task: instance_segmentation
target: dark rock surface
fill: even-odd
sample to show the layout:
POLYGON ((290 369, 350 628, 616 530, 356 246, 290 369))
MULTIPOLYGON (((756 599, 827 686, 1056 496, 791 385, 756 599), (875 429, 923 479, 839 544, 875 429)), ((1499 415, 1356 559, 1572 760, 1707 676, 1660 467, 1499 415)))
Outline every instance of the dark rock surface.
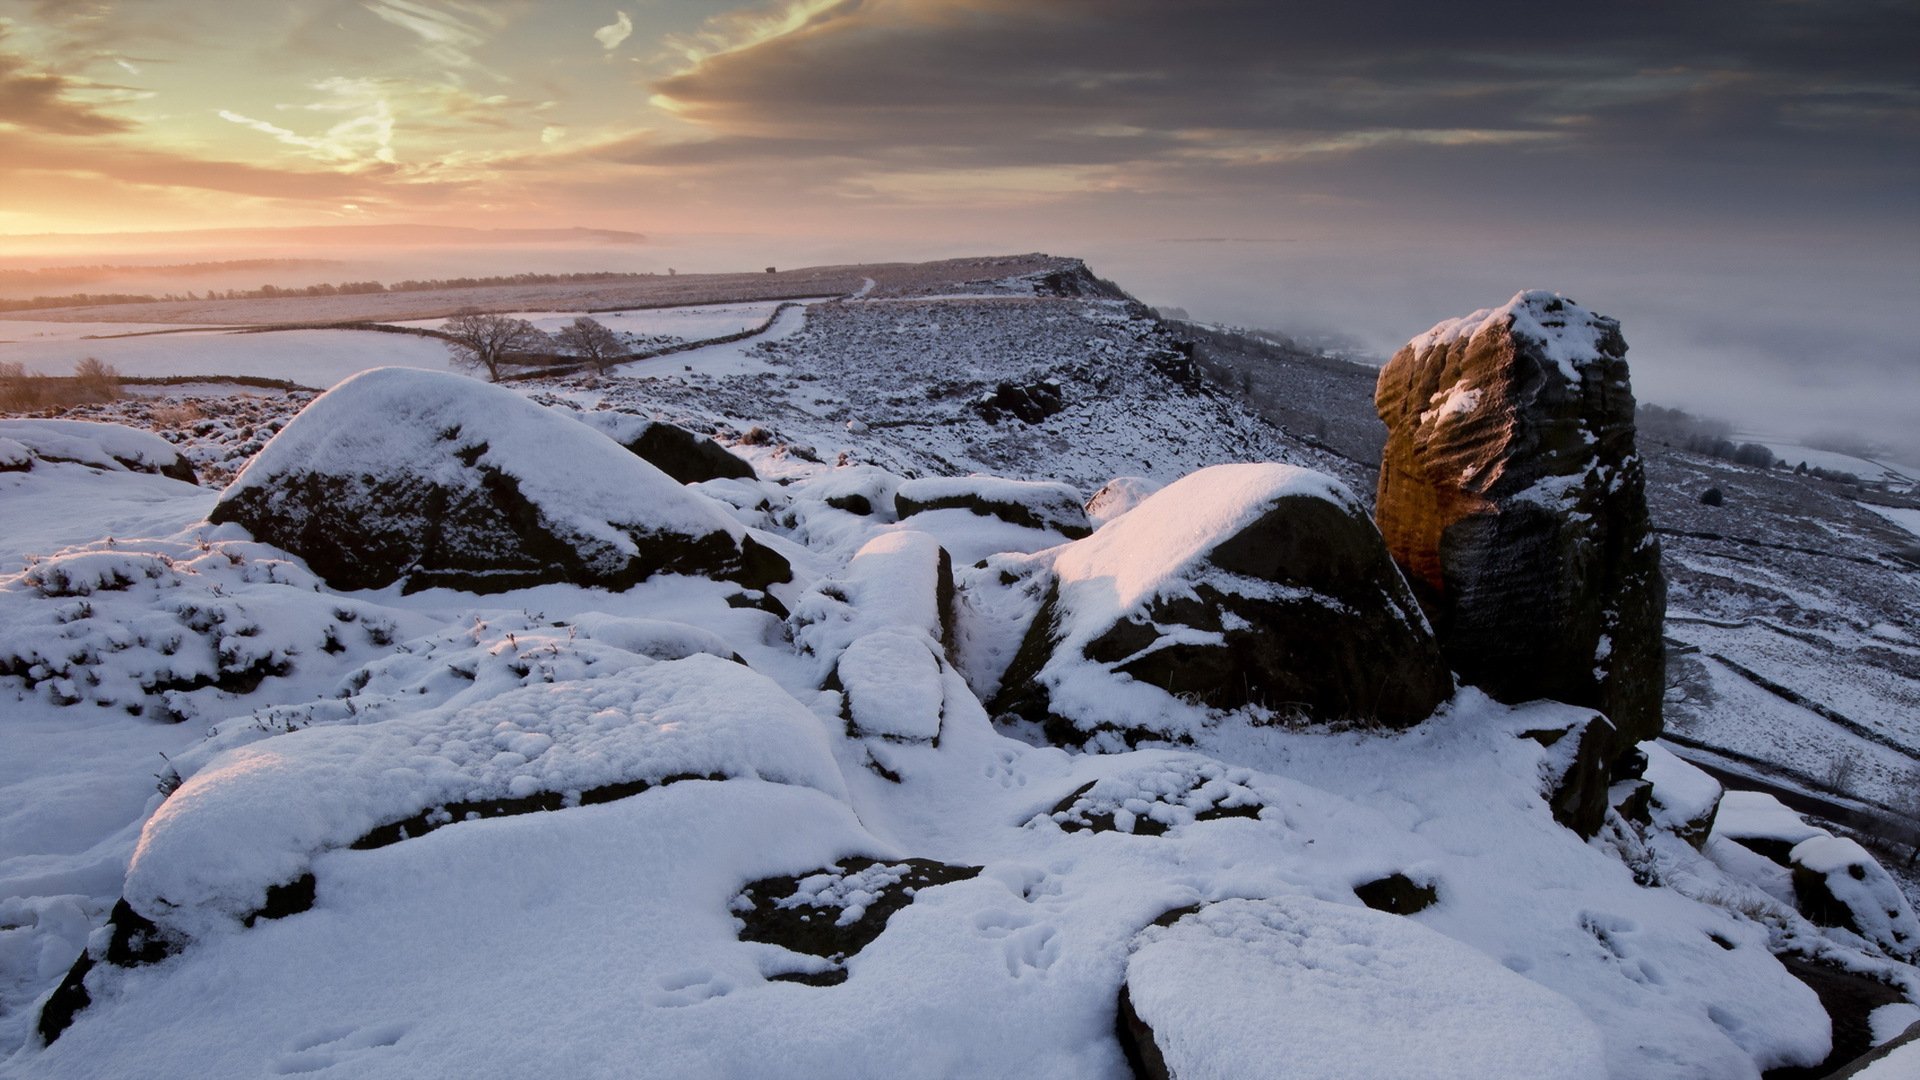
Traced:
POLYGON ((1642 463, 1635 447, 1634 404, 1619 325, 1552 293, 1527 292, 1499 308, 1440 325, 1402 349, 1381 372, 1374 400, 1388 431, 1375 511, 1382 533, 1430 616, 1449 663, 1462 679, 1509 703, 1546 697, 1604 711, 1617 727, 1622 748, 1660 733, 1664 662, 1661 626, 1666 596, 1658 546, 1649 530, 1642 463))
POLYGON ((832 967, 771 976, 778 980, 828 986, 846 981, 846 961, 881 935, 892 915, 910 904, 922 889, 975 877, 980 867, 953 865, 917 858, 890 863, 856 855, 809 873, 756 880, 745 885, 730 908, 741 923, 739 939, 770 944, 830 961, 832 967), (843 894, 857 892, 871 896, 852 920, 841 921, 848 904, 843 894))
POLYGON ((591 430, 508 391, 458 376, 399 369, 376 369, 349 380, 316 400, 275 438, 226 492, 208 519, 241 524, 260 540, 299 554, 331 586, 342 589, 380 588, 403 580, 407 591, 444 586, 483 594, 556 581, 622 590, 657 573, 704 574, 759 589, 792 576, 785 559, 756 541, 720 508, 591 430))
POLYGON ((1354 886, 1354 892, 1365 905, 1372 909, 1402 915, 1411 915, 1429 907, 1439 899, 1436 887, 1431 882, 1416 882, 1403 873, 1396 873, 1354 886))
POLYGON ((1451 694, 1454 685, 1417 605, 1357 500, 1333 478, 1282 464, 1216 466, 1181 479, 1085 540, 1066 548, 1054 564, 1060 587, 1042 608, 1012 663, 991 711, 1041 722, 1056 741, 1077 742, 1105 727, 1133 738, 1171 735, 1096 704, 1058 700, 1052 689, 1073 665, 1089 662, 1108 671, 1217 708, 1260 707, 1289 720, 1404 728, 1420 721, 1451 694), (1124 578, 1149 584, 1116 598, 1114 583, 1124 578))

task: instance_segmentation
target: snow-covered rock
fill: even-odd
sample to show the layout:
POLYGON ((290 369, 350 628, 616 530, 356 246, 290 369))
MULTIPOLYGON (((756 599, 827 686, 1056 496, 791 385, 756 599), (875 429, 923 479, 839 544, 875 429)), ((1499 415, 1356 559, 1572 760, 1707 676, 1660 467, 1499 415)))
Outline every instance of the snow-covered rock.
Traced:
POLYGON ((706 574, 758 588, 790 579, 790 567, 713 501, 692 492, 598 433, 502 388, 444 373, 385 367, 358 374, 314 401, 269 443, 223 495, 210 520, 241 523, 258 539, 297 553, 334 588, 379 588, 403 580, 408 591, 438 585, 488 593, 556 580, 621 590, 658 573, 706 574))
POLYGON ((1193 737, 1184 700, 1224 709, 1254 707, 1286 720, 1405 727, 1426 718, 1452 691, 1452 682, 1423 617, 1358 500, 1337 479, 1277 463, 1211 466, 1177 481, 1088 538, 1060 549, 1051 562, 1057 592, 1036 617, 1001 686, 994 710, 1045 724, 1052 739, 1076 744, 1101 731, 1153 737, 1193 737))
POLYGON ((1142 931, 1127 962, 1120 1027, 1134 1044, 1137 1075, 1192 1080, 1251 1080, 1257 1078, 1456 1077, 1462 1080, 1542 1080, 1546 1078, 1597 1080, 1608 1075, 1599 1032, 1567 999, 1405 917, 1298 896, 1260 900, 1226 900, 1142 931))
POLYGON ((1824 835, 1807 838, 1793 847, 1789 856, 1795 893, 1802 913, 1817 924, 1852 931, 1895 957, 1910 960, 1920 956, 1920 922, 1892 876, 1858 843, 1849 839, 1824 835))
POLYGON ((319 851, 346 846, 377 847, 468 818, 544 810, 622 798, 676 779, 748 777, 811 787, 839 797, 845 792, 837 767, 814 718, 766 678, 716 656, 696 655, 686 659, 643 664, 598 679, 527 687, 475 704, 356 725, 320 726, 288 733, 227 752, 193 775, 148 820, 128 873, 124 897, 133 910, 169 931, 194 939, 237 925, 266 906, 270 889, 299 881, 319 851))
POLYGON ((979 475, 964 477, 930 477, 904 481, 895 492, 895 504, 900 518, 942 509, 960 509, 1031 529, 1051 531, 1069 538, 1085 537, 1092 531, 1080 492, 1068 485, 1054 482, 1022 481, 979 475))
POLYGON ((111 471, 128 471, 152 473, 193 484, 196 479, 193 467, 172 444, 154 434, 115 424, 63 419, 0 419, 0 470, 20 470, 30 467, 33 458, 49 462, 71 462, 111 471))
POLYGON ((1635 408, 1619 324, 1554 293, 1529 290, 1501 306, 1440 324, 1405 345, 1380 372, 1374 403, 1388 429, 1374 514, 1382 533, 1430 617, 1449 664, 1463 680, 1509 703, 1544 698, 1597 709, 1612 720, 1622 739, 1609 756, 1620 756, 1660 732, 1664 661, 1662 629, 1665 595, 1658 545, 1649 530, 1643 465, 1635 445, 1635 408))
POLYGON ((574 414, 581 420, 681 483, 688 484, 719 479, 752 479, 756 476, 750 464, 729 452, 712 440, 671 424, 612 409, 574 414))
POLYGON ((1651 812, 1654 822, 1697 848, 1704 846, 1713 828, 1723 795, 1723 787, 1717 780, 1658 744, 1649 742, 1639 747, 1648 757, 1643 777, 1651 783, 1651 812))

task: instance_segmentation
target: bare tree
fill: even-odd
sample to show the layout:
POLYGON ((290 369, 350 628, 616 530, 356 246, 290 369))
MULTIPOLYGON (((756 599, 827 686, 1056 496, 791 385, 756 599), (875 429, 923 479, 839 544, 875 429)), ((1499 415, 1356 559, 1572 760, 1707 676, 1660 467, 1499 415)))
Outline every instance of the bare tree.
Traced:
POLYGON ((584 361, 596 371, 603 371, 628 356, 628 350, 617 334, 603 324, 589 317, 581 316, 554 335, 559 345, 568 352, 584 361))
POLYGON ((486 371, 489 381, 498 382, 503 365, 511 355, 542 350, 550 343, 548 337, 529 322, 500 315, 475 312, 463 312, 446 321, 442 329, 455 366, 486 371))

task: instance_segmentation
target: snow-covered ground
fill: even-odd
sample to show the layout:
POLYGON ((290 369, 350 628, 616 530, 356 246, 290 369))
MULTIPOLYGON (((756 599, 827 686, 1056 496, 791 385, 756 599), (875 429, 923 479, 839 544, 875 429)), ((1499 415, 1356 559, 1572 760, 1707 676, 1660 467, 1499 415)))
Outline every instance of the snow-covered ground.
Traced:
MULTIPOLYGON (((1031 591, 1064 535, 954 508, 899 516, 902 478, 988 472, 1093 490, 1117 475, 1141 492, 1224 460, 1276 460, 1365 475, 1298 444, 1192 380, 1153 322, 1111 301, 996 298, 826 304, 787 311, 764 337, 628 365, 611 376, 520 388, 555 409, 627 408, 716 434, 761 474, 688 489, 790 560, 795 580, 769 589, 791 619, 751 604, 728 582, 661 574, 623 593, 552 584, 481 597, 442 589, 333 592, 289 556, 206 520, 216 493, 162 477, 54 462, 0 475, 0 651, 40 650, 0 686, 0 1050, 8 1076, 956 1076, 1126 1077, 1114 1016, 1122 982, 1184 1076, 1256 1076, 1363 1061, 1395 1075, 1745 1077, 1827 1055, 1827 1015, 1772 954, 1787 950, 1878 975, 1920 1000, 1920 974, 1854 934, 1816 927, 1768 892, 1766 868, 1701 854, 1665 826, 1712 802, 1715 783, 1667 754, 1651 774, 1661 815, 1584 841, 1555 822, 1542 793, 1563 755, 1521 734, 1563 728, 1588 714, 1546 702, 1510 709, 1469 690, 1401 734, 1296 730, 1162 696, 1195 744, 1081 755, 1008 737, 980 702, 1040 601, 1031 591), (31 1033, 41 1005, 123 894, 182 943, 173 956, 89 975, 90 1004, 49 1048, 31 1033), (755 936, 756 904, 842 931, 880 918, 875 937, 821 953, 755 936), (982 413, 984 393, 1043 380, 1060 385, 1064 407, 1036 424, 982 413), (1433 888, 1433 906, 1403 917, 1366 910, 1354 889, 1396 873, 1433 888), (939 545, 958 578, 946 626, 934 574, 939 545), (257 660, 257 684, 186 679, 257 660), (310 907, 249 918, 305 880, 310 907), (953 871, 903 897, 911 859, 953 871)), ((1795 679, 1839 708, 1867 712, 1901 699, 1898 684, 1843 686, 1757 638, 1700 624, 1688 643, 1795 679)), ((1113 544, 1208 519, 1206 494, 1183 491, 1181 523, 1115 530, 1113 544)), ((316 331, 372 351, 412 338, 316 331)))

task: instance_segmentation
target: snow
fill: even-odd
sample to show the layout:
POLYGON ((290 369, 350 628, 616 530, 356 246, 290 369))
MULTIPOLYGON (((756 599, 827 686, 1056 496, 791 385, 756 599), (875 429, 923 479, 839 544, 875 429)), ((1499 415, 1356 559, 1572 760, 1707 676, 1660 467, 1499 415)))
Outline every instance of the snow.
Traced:
POLYGON ((97 358, 125 377, 151 377, 219 375, 276 378, 316 388, 327 388, 359 372, 375 367, 398 366, 441 371, 452 370, 445 343, 431 337, 341 329, 307 329, 261 332, 201 331, 85 341, 32 341, 0 345, 0 361, 21 362, 31 373, 67 375, 81 357, 97 358))
POLYGON ((1864 1069, 1852 1075, 1850 1080, 1909 1080, 1920 1073, 1920 1041, 1913 1041, 1897 1048, 1879 1060, 1871 1063, 1864 1069))
POLYGON ((1152 1028, 1171 1074, 1187 1080, 1251 1080, 1258 1077, 1599 1078, 1607 1075, 1600 1034, 1570 1002, 1410 919, 1297 895, 1260 900, 1230 900, 1205 907, 1170 926, 1145 929, 1127 965, 1127 987, 1137 1015, 1152 1028))
POLYGON ((1097 528, 1129 511, 1165 485, 1144 477, 1125 476, 1115 478, 1104 485, 1087 501, 1086 510, 1091 523, 1097 528))
POLYGON ((220 754, 187 780, 149 819, 129 867, 125 895, 135 910, 194 938, 234 928, 235 921, 262 906, 268 887, 292 881, 307 871, 316 853, 350 844, 378 828, 448 803, 556 793, 577 801, 583 791, 636 780, 656 784, 675 776, 749 777, 813 787, 834 796, 844 792, 834 760, 813 718, 768 680, 728 661, 700 655, 638 666, 597 679, 513 690, 480 704, 356 725, 313 727, 220 754))
POLYGON ((152 433, 118 425, 85 421, 53 419, 0 419, 0 438, 23 449, 35 457, 76 463, 107 470, 156 472, 180 461, 179 452, 167 441, 152 433))
POLYGON ((271 490, 281 475, 309 472, 347 477, 413 472, 439 484, 463 488, 473 483, 470 474, 455 462, 452 445, 481 447, 475 465, 498 470, 517 482, 520 494, 541 510, 546 528, 588 543, 615 557, 633 554, 635 542, 620 526, 692 536, 722 533, 738 541, 745 530, 714 501, 689 491, 600 433, 532 403, 510 390, 457 376, 384 367, 356 375, 315 400, 254 459, 222 496, 229 500, 252 489, 271 490))
POLYGON ((1867 503, 1858 503, 1861 507, 1884 518, 1917 538, 1920 538, 1920 509, 1888 507, 1867 503))
POLYGON ((848 699, 853 727, 860 734, 931 742, 939 736, 944 695, 940 663, 923 635, 884 630, 858 637, 842 654, 837 670, 848 699))
POLYGON ((1877 1007, 1869 1016, 1869 1025, 1873 1044, 1877 1046, 1889 1042, 1903 1034, 1909 1027, 1920 1023, 1920 1005, 1908 1003, 1896 1003, 1877 1007))
POLYGON ((1736 840, 1749 839, 1765 840, 1796 844, 1809 839, 1829 835, 1823 830, 1808 824, 1774 797, 1760 792, 1728 791, 1722 798, 1713 829, 1714 834, 1736 840))
POLYGON ((1435 393, 1430 403, 1434 407, 1419 414, 1418 423, 1422 425, 1447 422, 1470 413, 1478 407, 1482 394, 1481 389, 1468 387, 1463 383, 1456 383, 1443 390, 1435 393))
MULTIPOLYGON (((1594 313, 1558 293, 1544 290, 1522 291, 1501 307, 1480 309, 1464 317, 1446 320, 1410 340, 1408 346, 1417 354, 1489 333, 1510 333, 1538 344, 1569 383, 1579 384, 1584 369, 1598 358, 1601 340, 1618 329, 1617 321, 1594 313)), ((1449 397, 1432 413, 1421 415, 1424 424, 1428 415, 1448 416, 1473 409, 1478 399, 1470 389, 1449 397)))

